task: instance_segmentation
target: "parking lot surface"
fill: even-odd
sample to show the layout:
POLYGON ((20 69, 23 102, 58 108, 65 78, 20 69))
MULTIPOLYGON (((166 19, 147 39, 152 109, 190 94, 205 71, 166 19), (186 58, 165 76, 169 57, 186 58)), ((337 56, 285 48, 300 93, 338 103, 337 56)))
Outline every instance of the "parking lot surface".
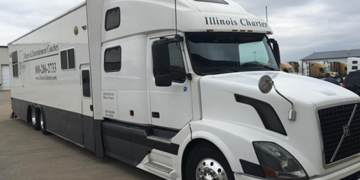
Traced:
POLYGON ((9 119, 11 112, 10 95, 10 91, 0 91, 0 180, 19 180, 28 179, 32 180, 65 179, 83 179, 110 180, 114 179, 125 180, 160 180, 160 178, 136 168, 108 157, 99 158, 89 151, 81 148, 73 144, 53 135, 49 136, 44 136, 40 131, 34 131, 30 125, 24 121, 19 119, 9 119))

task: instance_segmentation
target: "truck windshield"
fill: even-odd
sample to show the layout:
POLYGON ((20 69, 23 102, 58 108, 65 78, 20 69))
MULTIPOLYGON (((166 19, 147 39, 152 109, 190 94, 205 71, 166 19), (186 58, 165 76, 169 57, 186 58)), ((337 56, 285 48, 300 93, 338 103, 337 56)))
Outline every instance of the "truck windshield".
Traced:
POLYGON ((287 69, 290 70, 288 71, 292 73, 296 71, 292 68, 287 69))
POLYGON ((332 70, 329 68, 330 67, 326 68, 325 69, 326 72, 330 72, 332 70))
POLYGON ((188 48, 193 68, 196 73, 200 75, 218 74, 245 71, 262 71, 267 70, 274 71, 278 71, 279 68, 265 34, 234 33, 208 33, 187 33, 186 36, 188 48))

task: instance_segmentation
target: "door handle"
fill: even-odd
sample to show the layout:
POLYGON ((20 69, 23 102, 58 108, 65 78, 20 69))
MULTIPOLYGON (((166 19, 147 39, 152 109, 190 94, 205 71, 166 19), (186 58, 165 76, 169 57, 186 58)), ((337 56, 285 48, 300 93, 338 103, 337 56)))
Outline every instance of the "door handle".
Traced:
POLYGON ((160 113, 158 112, 152 112, 152 117, 155 118, 160 118, 160 113))

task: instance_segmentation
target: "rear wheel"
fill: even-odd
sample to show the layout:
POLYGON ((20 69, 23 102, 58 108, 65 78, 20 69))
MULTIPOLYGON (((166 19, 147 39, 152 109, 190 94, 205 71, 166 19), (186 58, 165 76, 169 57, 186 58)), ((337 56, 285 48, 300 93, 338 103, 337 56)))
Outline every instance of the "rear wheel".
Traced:
POLYGON ((202 142, 193 149, 190 153, 187 160, 186 165, 186 179, 189 180, 235 180, 234 175, 226 159, 220 150, 218 150, 215 146, 208 142, 202 142))
POLYGON ((32 109, 31 112, 31 122, 33 126, 34 130, 40 130, 40 123, 38 115, 40 113, 36 112, 40 110, 35 109, 32 109))
POLYGON ((40 129, 41 127, 42 134, 47 135, 51 134, 46 130, 46 120, 44 115, 42 111, 39 111, 40 125, 40 129))

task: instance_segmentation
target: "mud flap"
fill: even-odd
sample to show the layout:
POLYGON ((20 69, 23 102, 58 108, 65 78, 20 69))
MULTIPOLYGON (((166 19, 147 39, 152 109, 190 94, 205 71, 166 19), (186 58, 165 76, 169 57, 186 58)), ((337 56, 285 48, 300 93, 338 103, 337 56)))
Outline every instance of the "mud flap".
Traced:
POLYGON ((13 119, 17 118, 16 114, 13 112, 12 112, 10 116, 11 119, 13 119))

